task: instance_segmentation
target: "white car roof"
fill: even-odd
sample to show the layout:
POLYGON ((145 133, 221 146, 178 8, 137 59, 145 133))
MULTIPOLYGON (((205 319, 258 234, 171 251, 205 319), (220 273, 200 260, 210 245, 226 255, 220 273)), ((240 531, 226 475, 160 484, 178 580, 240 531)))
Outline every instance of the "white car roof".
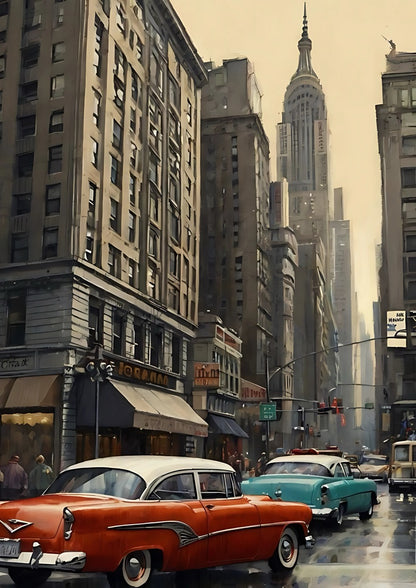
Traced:
POLYGON ((116 469, 128 470, 138 474, 148 483, 160 476, 182 470, 212 470, 228 472, 235 472, 231 465, 218 461, 193 457, 169 456, 135 455, 133 456, 117 456, 94 459, 74 464, 66 468, 62 471, 84 468, 88 469, 105 467, 116 469))
POLYGON ((351 463, 346 459, 335 456, 322 454, 308 454, 292 455, 288 454, 277 457, 268 462, 268 464, 273 463, 284 462, 282 461, 290 462, 313 463, 322 465, 329 468, 338 463, 351 463))

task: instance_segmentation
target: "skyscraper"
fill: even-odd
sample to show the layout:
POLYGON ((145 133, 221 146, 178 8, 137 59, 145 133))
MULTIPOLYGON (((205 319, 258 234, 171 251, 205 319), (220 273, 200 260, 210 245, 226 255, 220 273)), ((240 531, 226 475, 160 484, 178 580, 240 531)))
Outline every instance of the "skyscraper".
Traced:
MULTIPOLYGON (((285 92, 282 119, 278 126, 277 153, 277 180, 287 179, 289 187, 289 222, 298 242, 298 266, 296 274, 294 313, 294 395, 308 400, 306 409, 315 406, 314 402, 326 400, 327 391, 335 387, 337 372, 337 363, 333 353, 324 351, 333 345, 336 330, 330 293, 330 276, 329 269, 330 249, 329 224, 331 209, 329 198, 328 157, 328 134, 325 98, 320 81, 312 66, 311 57, 312 42, 309 37, 305 2, 301 37, 298 43, 299 56, 298 65, 285 92)), ((316 420, 312 412, 309 419, 309 425, 316 420)), ((304 441, 301 436, 296 442, 300 443, 304 441)))

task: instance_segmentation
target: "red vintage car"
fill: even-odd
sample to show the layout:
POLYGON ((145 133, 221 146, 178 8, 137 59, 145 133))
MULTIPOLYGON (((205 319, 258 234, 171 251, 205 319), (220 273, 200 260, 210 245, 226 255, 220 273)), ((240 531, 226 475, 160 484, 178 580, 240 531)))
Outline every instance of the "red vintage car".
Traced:
POLYGON ((111 587, 138 587, 146 584, 153 569, 175 571, 268 559, 271 570, 292 570, 296 564, 300 544, 309 547, 315 542, 307 529, 313 514, 307 505, 273 500, 266 496, 243 496, 233 467, 220 462, 196 458, 157 456, 121 456, 93 460, 73 465, 63 471, 42 496, 34 498, 0 503, 0 567, 7 568, 9 575, 18 586, 41 586, 53 571, 88 572, 105 572, 111 587))

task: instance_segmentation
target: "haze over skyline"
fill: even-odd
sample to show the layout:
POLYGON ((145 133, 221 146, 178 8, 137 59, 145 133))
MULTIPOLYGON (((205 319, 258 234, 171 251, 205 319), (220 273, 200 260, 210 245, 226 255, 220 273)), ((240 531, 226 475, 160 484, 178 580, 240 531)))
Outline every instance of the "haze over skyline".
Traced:
MULTIPOLYGON (((312 65, 321 83, 326 100, 330 138, 329 157, 331 188, 342 187, 344 198, 344 218, 351 221, 353 263, 359 310, 364 314, 368 328, 372 332, 372 304, 377 298, 376 246, 381 240, 381 180, 376 127, 375 106, 382 101, 381 75, 386 69, 386 55, 390 50, 389 39, 395 42, 398 52, 416 52, 414 29, 416 3, 412 0, 400 0, 394 4, 389 0, 308 0, 306 4, 309 36, 312 42, 312 65)), ((299 54, 297 44, 301 36, 304 5, 304 0, 259 0, 256 4, 249 0, 210 0, 206 2, 191 0, 170 0, 202 59, 221 65, 224 59, 246 57, 253 63, 257 81, 262 93, 262 122, 270 143, 270 175, 272 180, 276 178, 276 125, 281 121, 284 93, 297 67, 299 54)))

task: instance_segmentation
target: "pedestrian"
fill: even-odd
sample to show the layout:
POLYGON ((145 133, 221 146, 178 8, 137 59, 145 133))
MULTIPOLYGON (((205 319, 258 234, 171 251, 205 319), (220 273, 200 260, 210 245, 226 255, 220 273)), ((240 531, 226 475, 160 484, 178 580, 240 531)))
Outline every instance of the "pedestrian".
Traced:
POLYGON ((19 463, 20 457, 16 455, 11 456, 7 465, 2 468, 3 476, 4 476, 2 498, 5 500, 14 500, 23 497, 27 491, 28 485, 28 476, 24 469, 19 463))
POLYGON ((29 476, 29 492, 30 496, 38 496, 43 493, 46 488, 50 485, 54 478, 53 470, 50 466, 45 463, 45 459, 43 455, 38 455, 36 458, 36 466, 30 471, 29 476))
POLYGON ((258 460, 257 459, 256 470, 256 475, 257 477, 263 474, 265 470, 266 465, 268 461, 267 457, 266 452, 262 452, 258 460))

